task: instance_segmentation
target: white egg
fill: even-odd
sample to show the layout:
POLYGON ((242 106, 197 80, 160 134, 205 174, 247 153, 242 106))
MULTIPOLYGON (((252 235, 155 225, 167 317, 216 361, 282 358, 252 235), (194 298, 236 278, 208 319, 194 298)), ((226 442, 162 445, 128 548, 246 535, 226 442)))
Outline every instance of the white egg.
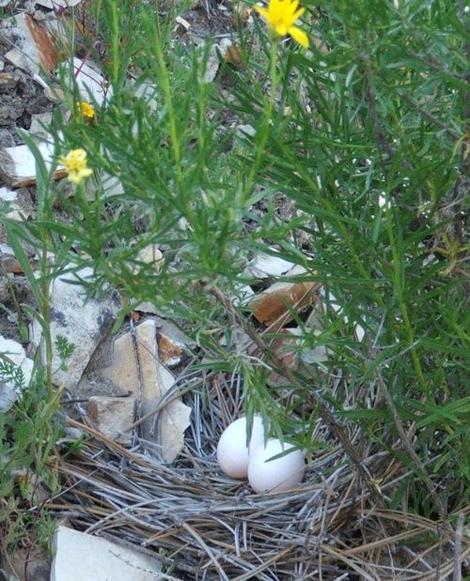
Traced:
POLYGON ((245 478, 247 475, 249 456, 256 448, 264 445, 265 435, 262 419, 260 416, 254 416, 252 430, 249 447, 247 445, 247 423, 245 417, 239 419, 230 424, 222 434, 217 447, 217 462, 224 473, 234 478, 245 478))
POLYGON ((271 438, 267 442, 265 446, 258 447, 250 456, 248 470, 248 479, 251 486, 255 492, 259 493, 272 491, 277 492, 287 490, 293 487, 301 481, 305 470, 304 453, 298 449, 294 449, 293 445, 286 443, 283 446, 280 440, 271 438), (274 460, 270 459, 290 449, 294 450, 274 460))

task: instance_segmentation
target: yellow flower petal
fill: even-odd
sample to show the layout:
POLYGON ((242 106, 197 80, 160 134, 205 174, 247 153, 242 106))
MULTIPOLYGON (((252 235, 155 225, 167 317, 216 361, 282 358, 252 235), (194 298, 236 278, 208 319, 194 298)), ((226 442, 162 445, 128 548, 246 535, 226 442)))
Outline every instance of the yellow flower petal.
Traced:
POLYGON ((268 11, 266 8, 258 6, 254 6, 255 11, 260 14, 263 18, 267 19, 268 17, 268 11))
POLYGON ((276 33, 281 36, 285 36, 286 35, 288 31, 288 27, 284 24, 278 24, 275 28, 276 33))
POLYGON ((295 26, 291 26, 287 31, 292 38, 299 44, 305 48, 308 48, 309 44, 309 42, 307 34, 301 29, 295 26))
POLYGON ((87 167, 87 154, 85 150, 81 148, 72 150, 66 155, 59 158, 59 163, 63 165, 67 175, 67 179, 71 182, 77 184, 81 182, 85 178, 89 177, 93 173, 91 169, 87 167))
POLYGON ((305 12, 305 8, 300 8, 293 16, 293 22, 297 21, 303 14, 305 12))
POLYGON ((267 8, 255 6, 255 10, 264 18, 270 28, 279 36, 285 36, 289 34, 300 44, 307 48, 309 43, 306 33, 293 24, 303 15, 305 8, 299 8, 299 0, 269 0, 267 8))
POLYGON ((80 101, 82 102, 77 102, 76 105, 78 111, 86 121, 91 121, 94 119, 96 114, 95 109, 89 102, 85 101, 80 101))

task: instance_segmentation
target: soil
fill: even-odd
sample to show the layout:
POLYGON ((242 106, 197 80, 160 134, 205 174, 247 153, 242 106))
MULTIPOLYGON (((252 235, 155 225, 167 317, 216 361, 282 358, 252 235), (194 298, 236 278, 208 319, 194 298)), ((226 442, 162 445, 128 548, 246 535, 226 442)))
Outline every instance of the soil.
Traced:
MULTIPOLYGON (((18 130, 28 130, 31 125, 32 115, 52 111, 52 104, 44 94, 44 89, 33 80, 30 75, 6 63, 0 73, 0 147, 10 147, 24 143, 18 130), (6 81, 2 84, 2 78, 6 81)), ((3 56, 10 48, 1 42, 0 35, 0 60, 3 56)))

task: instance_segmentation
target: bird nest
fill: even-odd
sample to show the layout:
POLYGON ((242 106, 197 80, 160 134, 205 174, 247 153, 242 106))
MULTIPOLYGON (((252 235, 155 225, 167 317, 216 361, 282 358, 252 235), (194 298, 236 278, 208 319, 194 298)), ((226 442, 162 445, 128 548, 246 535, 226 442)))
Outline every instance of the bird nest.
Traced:
MULTIPOLYGON (((63 485, 62 492, 49 502, 49 508, 79 530, 135 545, 157 556, 162 564, 160 579, 276 580, 281 579, 370 579, 431 580, 452 577, 470 553, 470 541, 462 534, 464 514, 455 528, 402 511, 379 507, 351 464, 344 450, 319 420, 315 436, 328 442, 328 449, 315 457, 308 467, 303 482, 287 492, 254 494, 245 481, 237 481, 223 475, 215 460, 216 444, 224 428, 240 415, 241 387, 239 378, 218 374, 207 377, 185 395, 185 400, 193 409, 191 429, 187 432, 185 450, 174 464, 164 464, 145 452, 145 442, 139 441, 133 449, 127 449, 104 437, 89 424, 70 419, 68 424, 87 433, 82 447, 72 447, 61 457, 59 468, 63 485)), ((376 487, 385 500, 410 474, 396 466, 385 451, 370 452, 363 462, 366 471, 382 478, 376 487)), ((353 443, 357 434, 351 431, 347 435, 353 443)))

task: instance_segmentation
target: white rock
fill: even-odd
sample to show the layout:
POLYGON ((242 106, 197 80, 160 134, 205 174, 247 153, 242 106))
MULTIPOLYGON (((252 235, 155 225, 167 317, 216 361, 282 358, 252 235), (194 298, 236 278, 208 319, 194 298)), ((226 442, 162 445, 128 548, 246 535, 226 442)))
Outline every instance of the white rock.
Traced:
POLYGON ((237 283, 235 288, 235 292, 232 297, 232 301, 234 305, 238 306, 244 304, 250 300, 255 294, 253 290, 249 285, 241 283, 237 283))
POLYGON ((15 202, 17 201, 17 197, 18 195, 16 191, 8 189, 9 188, 4 187, 0 187, 0 200, 4 201, 5 202, 15 202))
MULTIPOLYGON (((20 145, 18 146, 0 149, 0 174, 11 187, 22 187, 34 184, 36 181, 36 161, 33 154, 27 145, 20 145)), ((51 167, 54 150, 53 145, 48 143, 43 142, 36 144, 39 150, 47 169, 51 167)))
POLYGON ((180 16, 176 16, 175 21, 176 22, 176 26, 174 27, 174 31, 178 31, 176 30, 181 26, 186 33, 191 27, 191 24, 185 19, 180 16))
POLYGON ((31 121, 31 125, 29 131, 32 136, 37 139, 46 139, 50 138, 50 134, 47 130, 47 126, 51 124, 52 118, 52 112, 46 112, 44 113, 32 115, 31 121))
POLYGON ((13 48, 4 54, 4 57, 8 62, 16 67, 26 71, 33 66, 24 52, 17 48, 13 48))
MULTIPOLYGON (((126 333, 115 340, 111 365, 102 371, 102 375, 108 380, 112 381, 121 391, 133 394, 137 399, 137 410, 141 417, 154 411, 161 400, 165 395, 175 384, 175 380, 172 374, 162 365, 158 358, 157 323, 154 319, 148 319, 136 327, 136 342, 140 372, 138 366, 133 339, 131 333, 126 333), (143 379, 140 386, 139 376, 143 379)), ((160 456, 166 461, 173 461, 181 451, 184 445, 184 432, 189 425, 191 409, 180 401, 176 399, 167 404, 158 414, 151 416, 142 423, 142 431, 145 438, 156 442, 160 456)))
POLYGON ((3 55, 6 60, 25 71, 31 74, 38 74, 42 68, 50 72, 55 72, 57 64, 57 52, 52 37, 47 29, 43 27, 33 19, 33 17, 25 12, 23 12, 2 21, 2 35, 14 44, 14 48, 3 55))
POLYGON ((355 328, 355 332, 357 340, 361 343, 364 338, 366 333, 364 328, 359 324, 356 324, 355 328))
POLYGON ((217 74, 220 64, 218 53, 218 48, 215 44, 210 48, 207 60, 204 75, 204 82, 209 83, 213 82, 217 74))
MULTIPOLYGON (((86 302, 86 290, 80 285, 68 282, 78 280, 74 274, 68 273, 59 277, 52 283, 50 291, 50 299, 51 317, 50 326, 53 343, 59 335, 65 338, 76 347, 67 362, 67 371, 60 370, 60 359, 55 348, 53 354, 53 368, 58 370, 53 375, 54 383, 73 391, 97 346, 110 328, 118 311, 118 306, 111 296, 101 299, 90 299, 86 302)), ((32 340, 37 346, 41 336, 41 326, 35 321, 32 327, 32 340)), ((79 272, 80 278, 85 279, 92 276, 92 270, 87 268, 79 272)))
POLYGON ((287 272, 295 266, 294 264, 280 257, 264 253, 260 253, 253 258, 246 270, 248 273, 257 278, 279 277, 287 272))
POLYGON ((237 127, 237 129, 238 133, 242 136, 246 135, 252 137, 256 136, 256 129, 252 126, 248 124, 242 124, 237 127))
POLYGON ((36 0, 35 3, 46 8, 57 10, 57 8, 62 8, 73 7, 79 4, 82 0, 36 0))
MULTIPOLYGON (((298 358, 306 364, 316 364, 324 362, 328 359, 329 351, 325 345, 321 344, 311 349, 304 346, 298 351, 298 358)), ((302 345, 303 339, 302 339, 304 332, 299 328, 284 329, 291 334, 299 337, 299 344, 302 345)), ((314 336, 321 336, 321 331, 312 329, 314 336)))
POLYGON ((156 308, 154 304, 150 302, 142 302, 135 306, 134 310, 142 312, 148 314, 159 316, 161 315, 160 311, 156 308))
MULTIPOLYGON (((96 102, 99 106, 103 104, 105 100, 111 96, 112 92, 111 88, 96 64, 89 60, 85 61, 78 58, 73 58, 73 77, 82 98, 88 101, 96 102)), ((68 63, 64 69, 65 76, 69 73, 69 66, 68 63)), ((74 80, 69 77, 70 81, 74 80)))
POLYGON ((51 570, 51 581, 155 581, 161 578, 160 573, 160 564, 157 559, 131 548, 109 541, 105 539, 71 529, 61 525, 57 530, 54 537, 54 558, 51 570))
MULTIPOLYGON (((146 102, 149 107, 150 111, 154 112, 158 109, 158 105, 157 101, 155 97, 158 91, 158 87, 153 83, 149 81, 139 82, 135 84, 135 96, 140 99, 146 102)), ((137 130, 137 125, 135 127, 137 130)))
MULTIPOLYGON (((124 189, 121 182, 117 177, 106 174, 102 174, 101 179, 101 183, 103 187, 104 195, 108 197, 124 194, 124 189)), ((93 186, 92 182, 90 182, 90 185, 93 186)))
MULTIPOLYGON (((7 339, 0 335, 0 359, 6 360, 21 368, 23 372, 24 382, 24 386, 27 387, 31 379, 33 367, 33 361, 25 356, 26 354, 22 346, 14 340, 7 339)), ((0 412, 4 412, 8 411, 16 400, 19 394, 12 382, 3 380, 0 378, 0 412)))

